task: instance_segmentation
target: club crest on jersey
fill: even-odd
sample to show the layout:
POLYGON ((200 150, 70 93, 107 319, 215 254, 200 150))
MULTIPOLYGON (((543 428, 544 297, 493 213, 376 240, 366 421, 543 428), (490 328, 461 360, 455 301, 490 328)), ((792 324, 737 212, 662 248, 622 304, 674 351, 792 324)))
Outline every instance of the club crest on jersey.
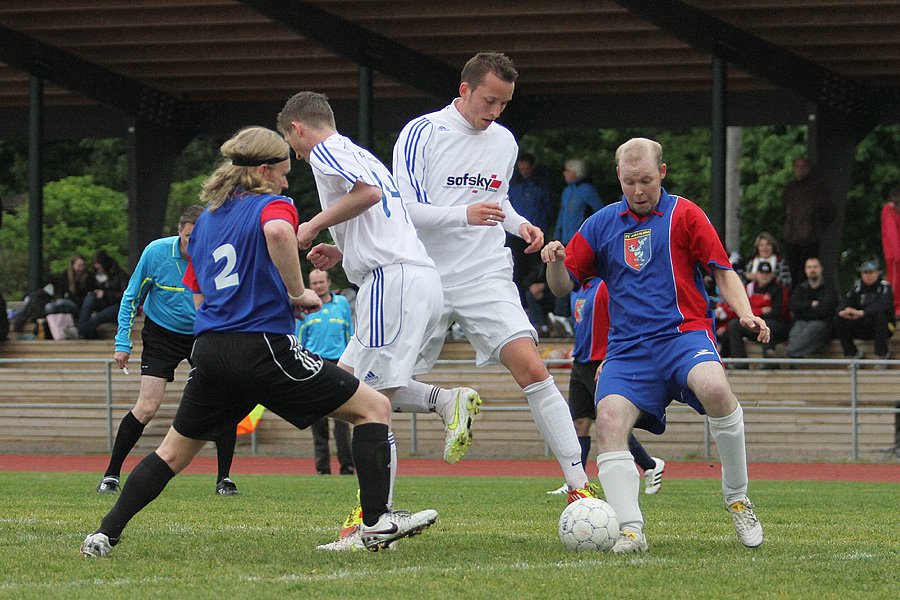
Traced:
POLYGON ((624 241, 625 259, 627 265, 639 272, 651 259, 651 248, 650 237, 651 231, 650 229, 635 232, 625 233, 624 241))
POLYGON ((573 311, 573 317, 577 323, 581 323, 583 319, 584 315, 584 308, 587 300, 584 298, 580 298, 576 300, 575 305, 573 311))

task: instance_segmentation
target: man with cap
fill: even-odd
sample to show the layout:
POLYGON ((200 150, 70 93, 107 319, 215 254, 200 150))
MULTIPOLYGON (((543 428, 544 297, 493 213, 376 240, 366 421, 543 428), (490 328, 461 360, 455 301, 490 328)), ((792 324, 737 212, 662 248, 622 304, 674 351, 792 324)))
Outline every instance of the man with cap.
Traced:
POLYGON ((882 279, 878 262, 873 259, 862 263, 859 267, 860 281, 841 301, 835 321, 835 332, 841 343, 844 356, 850 358, 862 358, 854 342, 855 339, 873 339, 876 357, 883 360, 888 358, 888 339, 892 336, 895 326, 895 319, 893 303, 893 291, 890 284, 882 279))
MULTIPOLYGON (((776 279, 770 262, 761 262, 758 267, 756 280, 747 284, 746 288, 753 314, 763 319, 771 331, 770 339, 762 345, 764 358, 773 358, 775 354, 775 344, 786 339, 790 326, 787 289, 776 279)), ((742 326, 739 319, 733 319, 728 324, 726 338, 728 342, 730 356, 734 358, 747 358, 744 338, 755 340, 758 334, 742 326)))

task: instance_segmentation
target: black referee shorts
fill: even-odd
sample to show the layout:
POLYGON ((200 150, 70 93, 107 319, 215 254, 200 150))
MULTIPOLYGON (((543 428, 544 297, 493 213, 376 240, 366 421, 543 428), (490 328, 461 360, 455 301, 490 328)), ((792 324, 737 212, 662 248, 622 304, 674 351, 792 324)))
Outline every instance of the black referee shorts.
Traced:
POLYGON ((359 388, 359 380, 349 373, 301 347, 296 337, 291 335, 264 333, 227 333, 205 332, 196 339, 192 356, 193 367, 172 425, 178 433, 193 439, 214 440, 235 429, 237 425, 258 403, 299 428, 304 428, 343 405, 359 388))
POLYGON ((596 419, 596 402, 595 398, 596 386, 595 377, 597 368, 602 361, 592 361, 585 363, 573 360, 569 386, 569 396, 568 401, 571 415, 573 419, 584 418, 596 419))
POLYGON ((164 379, 169 382, 174 381, 174 373, 179 363, 183 360, 190 360, 191 349, 195 338, 192 334, 183 334, 172 331, 156 323, 145 316, 144 323, 141 333, 143 347, 141 355, 141 375, 153 376, 164 379))

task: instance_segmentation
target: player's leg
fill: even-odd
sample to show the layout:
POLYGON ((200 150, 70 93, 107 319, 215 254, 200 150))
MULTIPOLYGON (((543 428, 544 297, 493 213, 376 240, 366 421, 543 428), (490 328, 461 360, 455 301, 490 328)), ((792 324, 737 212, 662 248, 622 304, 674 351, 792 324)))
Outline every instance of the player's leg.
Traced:
POLYGON ((317 421, 310 426, 310 430, 312 434, 314 445, 315 467, 318 475, 331 474, 328 423, 328 419, 324 418, 317 421))
POLYGON ((82 545, 81 552, 89 556, 107 556, 118 542, 122 532, 130 519, 157 497, 173 477, 190 463, 206 442, 185 437, 172 427, 157 450, 144 458, 134 469, 128 478, 116 503, 103 519, 97 532, 88 536, 82 545))
POLYGON ((543 437, 550 447, 562 468, 566 481, 571 490, 590 490, 589 482, 581 458, 581 450, 567 402, 560 392, 538 353, 533 338, 529 337, 518 337, 503 345, 499 353, 499 360, 505 365, 525 394, 535 422, 543 437))
POLYGON ((165 378, 147 375, 142 375, 138 400, 134 407, 125 416, 120 423, 115 439, 111 456, 106 472, 97 487, 99 493, 111 494, 119 492, 119 483, 123 462, 141 437, 145 427, 158 411, 163 398, 167 382, 165 378))
POLYGON ((217 481, 215 491, 216 495, 230 496, 241 495, 236 485, 230 478, 230 471, 233 461, 237 434, 235 428, 227 432, 215 441, 217 454, 217 481))
POLYGON ((339 420, 333 420, 333 433, 335 441, 337 455, 340 467, 340 474, 345 475, 353 475, 355 471, 353 464, 351 449, 351 438, 350 427, 346 422, 339 420))
POLYGON ((597 406, 597 416, 596 427, 598 442, 598 477, 607 500, 618 516, 622 536, 612 550, 617 553, 639 553, 646 552, 648 548, 643 531, 644 520, 639 506, 640 476, 631 453, 628 449, 628 440, 632 429, 640 415, 640 410, 624 396, 611 394, 601 399, 597 406))
POLYGON ((748 480, 743 412, 728 383, 721 363, 714 361, 699 362, 691 368, 687 377, 688 386, 706 410, 710 432, 717 446, 722 464, 722 487, 726 507, 733 518, 738 536, 742 543, 749 547, 759 546, 763 540, 763 531, 747 496, 748 480))

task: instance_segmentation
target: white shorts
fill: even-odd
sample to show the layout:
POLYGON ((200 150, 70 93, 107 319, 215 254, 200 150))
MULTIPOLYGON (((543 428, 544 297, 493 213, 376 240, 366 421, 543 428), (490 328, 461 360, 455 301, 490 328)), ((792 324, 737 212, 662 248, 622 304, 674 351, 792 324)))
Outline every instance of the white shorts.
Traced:
POLYGON ((518 290, 511 278, 512 268, 483 275, 473 280, 460 285, 444 288, 444 307, 440 326, 425 348, 425 356, 429 369, 433 367, 441 352, 446 331, 452 322, 457 322, 476 351, 476 367, 498 362, 500 351, 507 343, 522 337, 530 337, 537 343, 538 335, 522 307, 518 290))
POLYGON ((406 387, 413 375, 425 373, 430 369, 422 356, 425 345, 439 327, 443 299, 439 276, 434 268, 405 264, 395 264, 377 270, 366 276, 357 294, 355 333, 341 357, 340 362, 352 368, 356 377, 378 390, 406 387))

